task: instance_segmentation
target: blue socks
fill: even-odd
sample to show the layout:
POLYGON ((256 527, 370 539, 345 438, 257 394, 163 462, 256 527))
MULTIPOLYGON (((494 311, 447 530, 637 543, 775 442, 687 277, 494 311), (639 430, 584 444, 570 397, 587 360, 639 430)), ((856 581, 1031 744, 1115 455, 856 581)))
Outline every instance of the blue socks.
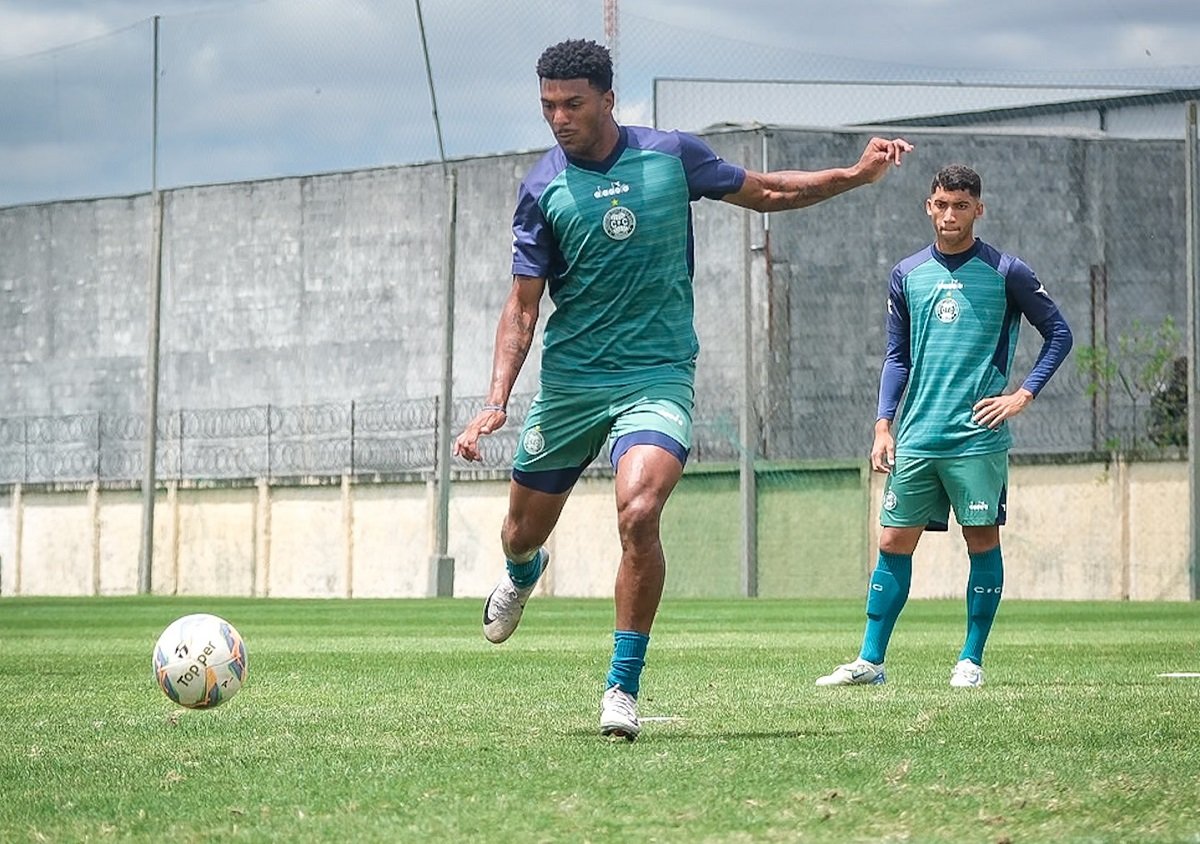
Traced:
POLYGON ((860 658, 876 664, 883 663, 887 647, 897 619, 906 602, 910 590, 912 574, 912 555, 894 555, 880 550, 876 567, 871 577, 867 601, 867 620, 860 658))
POLYGON ((623 691, 636 698, 639 690, 640 676, 644 665, 649 636, 635 631, 617 630, 614 633, 614 649, 610 670, 607 677, 607 687, 619 685, 623 691))
POLYGON ((529 560, 524 562, 515 562, 511 559, 507 560, 507 569, 510 577, 515 585, 519 588, 526 588, 535 584, 541 575, 543 568, 543 551, 539 548, 529 560))
MULTIPOLYGON (((867 621, 860 658, 876 664, 883 663, 887 647, 897 619, 907 599, 911 583, 912 569, 912 555, 894 555, 880 551, 876 569, 871 578, 867 602, 867 621)), ((1003 564, 1000 545, 980 554, 970 554, 970 572, 966 589, 967 623, 966 639, 959 657, 981 665, 983 652, 1001 598, 1003 582, 1003 564)))
POLYGON ((1001 550, 998 546, 979 554, 970 554, 970 573, 966 590, 967 624, 966 639, 959 660, 967 659, 978 665, 982 665, 982 655, 1001 597, 1003 582, 1003 566, 1001 550))

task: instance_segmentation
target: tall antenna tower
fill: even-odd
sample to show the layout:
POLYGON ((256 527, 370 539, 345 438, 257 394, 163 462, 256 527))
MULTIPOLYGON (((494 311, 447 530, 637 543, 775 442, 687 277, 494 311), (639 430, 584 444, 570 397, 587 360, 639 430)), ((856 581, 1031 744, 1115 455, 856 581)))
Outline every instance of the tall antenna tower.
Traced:
MULTIPOLYGON (((615 94, 619 92, 617 80, 619 68, 617 50, 618 46, 619 20, 618 0, 603 0, 603 11, 606 46, 612 58, 613 68, 613 89, 615 94)), ((617 96, 617 114, 621 112, 621 99, 617 96)))

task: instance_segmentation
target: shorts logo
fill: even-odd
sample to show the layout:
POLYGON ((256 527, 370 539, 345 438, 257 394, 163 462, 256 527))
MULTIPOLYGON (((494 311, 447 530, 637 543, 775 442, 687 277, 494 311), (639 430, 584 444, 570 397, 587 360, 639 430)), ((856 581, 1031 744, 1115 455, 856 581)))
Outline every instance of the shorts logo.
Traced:
POLYGON ((528 431, 524 436, 523 445, 526 452, 531 455, 536 455, 543 451, 546 444, 543 436, 537 427, 528 431))
POLYGON ((630 209, 617 205, 608 209, 604 215, 602 224, 605 234, 614 240, 621 241, 627 239, 634 233, 636 226, 636 217, 630 209))
POLYGON ((897 497, 892 490, 888 490, 885 495, 883 502, 884 509, 890 511, 895 509, 898 503, 897 497))
POLYGON ((678 414, 672 413, 661 408, 650 408, 655 414, 681 427, 684 425, 684 418, 678 414))
POLYGON ((956 301, 952 298, 947 297, 940 300, 937 304, 935 310, 935 314, 938 320, 944 323, 951 323, 957 320, 959 313, 959 307, 956 301))

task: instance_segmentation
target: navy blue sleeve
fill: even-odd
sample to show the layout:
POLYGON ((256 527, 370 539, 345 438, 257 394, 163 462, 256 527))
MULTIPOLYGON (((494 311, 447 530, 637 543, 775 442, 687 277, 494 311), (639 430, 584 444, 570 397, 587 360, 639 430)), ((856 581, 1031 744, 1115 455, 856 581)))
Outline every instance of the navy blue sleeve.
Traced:
POLYGON ((1065 360, 1073 345, 1073 335, 1066 321, 1033 270, 1019 259, 1014 258, 1005 275, 1007 291, 1010 299, 1014 304, 1043 337, 1043 344, 1034 366, 1022 385, 1036 396, 1065 360))
POLYGON ((538 202, 526 184, 522 183, 519 190, 517 203, 513 219, 513 258, 512 269, 513 275, 546 278, 550 276, 557 252, 557 247, 547 221, 538 202))
POLYGON ((724 161, 703 141, 690 134, 680 132, 676 133, 680 145, 679 155, 684 167, 689 187, 690 200, 695 201, 702 197, 717 200, 742 188, 745 178, 745 168, 724 161))
POLYGON ((1034 325, 1045 340, 1036 362, 1029 375, 1022 385, 1036 396, 1064 361, 1073 345, 1073 335, 1066 321, 1057 309, 1042 322, 1034 325))
POLYGON ((887 303, 887 346, 881 373, 877 414, 877 419, 894 420, 911 370, 910 327, 910 317, 904 292, 904 275, 898 265, 892 272, 887 303))

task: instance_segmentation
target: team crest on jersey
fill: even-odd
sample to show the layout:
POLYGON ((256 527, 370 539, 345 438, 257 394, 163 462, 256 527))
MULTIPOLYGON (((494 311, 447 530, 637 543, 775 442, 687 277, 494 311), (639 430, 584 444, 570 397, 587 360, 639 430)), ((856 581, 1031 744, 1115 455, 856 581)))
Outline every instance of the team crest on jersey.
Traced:
POLYGON ((538 428, 533 428, 526 433, 524 437, 523 444, 525 451, 531 455, 536 455, 540 453, 544 450, 546 444, 543 436, 538 428))
POLYGON ((957 320, 959 313, 959 307, 957 302, 953 298, 947 297, 940 300, 937 304, 935 310, 935 314, 938 320, 944 323, 951 323, 957 320))
POLYGON ((604 215, 602 223, 605 234, 614 240, 621 241, 627 239, 634 233, 636 226, 636 217, 630 209, 624 206, 614 205, 608 209, 604 215))
POLYGON ((894 510, 898 503, 897 497, 893 491, 889 489, 886 493, 883 502, 883 506, 885 510, 890 511, 894 510))

